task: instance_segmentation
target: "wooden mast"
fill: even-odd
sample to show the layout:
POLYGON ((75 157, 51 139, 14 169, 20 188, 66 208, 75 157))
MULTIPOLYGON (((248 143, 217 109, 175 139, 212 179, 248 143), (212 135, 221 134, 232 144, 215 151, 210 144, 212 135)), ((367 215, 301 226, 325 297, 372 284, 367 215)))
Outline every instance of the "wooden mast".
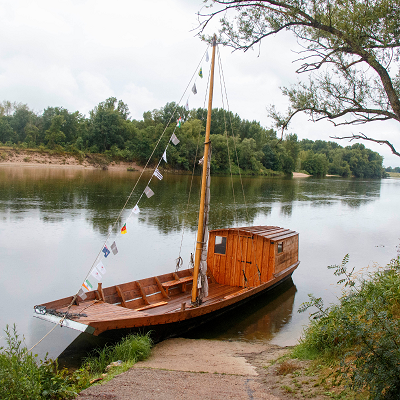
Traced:
POLYGON ((201 256, 204 238, 203 235, 204 213, 205 205, 206 187, 208 160, 210 141, 211 114, 212 108, 213 87, 214 81, 215 49, 216 51, 216 35, 214 35, 213 42, 213 46, 211 64, 211 70, 209 94, 208 108, 205 137, 204 156, 202 176, 201 196, 200 203, 199 217, 196 248, 194 269, 193 274, 192 300, 192 305, 199 305, 198 299, 198 290, 197 286, 201 256))

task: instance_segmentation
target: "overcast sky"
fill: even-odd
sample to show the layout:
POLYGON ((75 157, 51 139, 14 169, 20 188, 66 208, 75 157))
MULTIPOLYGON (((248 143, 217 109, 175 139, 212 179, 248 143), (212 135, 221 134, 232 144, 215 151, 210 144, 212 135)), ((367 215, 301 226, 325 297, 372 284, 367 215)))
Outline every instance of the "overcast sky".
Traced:
MULTIPOLYGON (((57 106, 86 114, 100 102, 112 96, 128 104, 132 118, 141 119, 144 111, 162 108, 167 102, 179 101, 207 47, 192 31, 197 27, 197 13, 203 6, 202 0, 154 0, 150 1, 124 0, 107 1, 99 0, 30 1, 26 0, 0 1, 0 101, 7 100, 25 103, 37 113, 50 106, 57 106)), ((297 47, 294 38, 285 33, 263 41, 260 51, 238 52, 233 53, 228 49, 220 49, 230 109, 245 119, 260 121, 266 128, 273 127, 273 122, 268 118, 267 109, 271 103, 284 112, 288 105, 279 88, 296 82, 298 78, 294 72, 296 67, 292 62, 297 56, 291 51, 297 47)), ((327 122, 312 123, 304 116, 298 116, 293 121, 288 132, 297 134, 299 138, 330 140, 329 135, 341 135, 362 132, 372 136, 390 140, 400 149, 399 127, 393 123, 376 123, 366 126, 334 128, 327 122)), ((203 106, 206 78, 196 80, 198 95, 185 94, 182 105, 189 99, 190 108, 203 106)), ((386 147, 365 143, 369 147, 385 156, 384 165, 400 166, 400 158, 392 155, 386 147)), ((214 107, 222 107, 219 82, 215 89, 214 107)), ((203 61, 202 67, 205 72, 210 64, 203 61)), ((341 146, 349 145, 342 141, 341 146)), ((214 27, 210 26, 209 34, 214 27)))

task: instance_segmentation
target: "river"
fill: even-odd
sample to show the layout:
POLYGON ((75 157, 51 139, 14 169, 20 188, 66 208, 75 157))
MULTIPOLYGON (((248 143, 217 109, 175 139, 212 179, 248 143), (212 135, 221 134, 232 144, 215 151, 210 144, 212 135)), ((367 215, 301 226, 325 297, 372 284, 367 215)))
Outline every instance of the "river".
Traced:
MULTIPOLYGON (((400 239, 400 215, 397 208, 400 195, 400 179, 371 180, 331 178, 319 179, 309 178, 287 179, 252 177, 243 179, 244 199, 239 178, 234 178, 234 199, 230 177, 212 177, 210 228, 257 225, 274 225, 295 230, 300 234, 300 265, 293 275, 292 280, 270 294, 191 334, 190 336, 229 340, 266 341, 281 345, 292 345, 298 340, 308 320, 308 313, 299 314, 297 310, 310 293, 323 298, 326 304, 335 301, 342 291, 336 284, 337 278, 326 266, 340 263, 346 254, 350 255, 350 265, 363 272, 385 265, 395 256, 400 239)), ((35 343, 51 329, 51 324, 32 317, 34 305, 75 294, 93 263, 138 177, 138 172, 52 168, 0 166, 0 299, 1 303, 0 330, 15 323, 18 331, 28 347, 35 343)), ((199 177, 194 178, 190 202, 187 207, 191 176, 166 174, 162 180, 153 178, 150 185, 155 194, 152 198, 142 197, 139 204, 141 213, 127 217, 147 183, 149 174, 137 187, 121 218, 127 225, 127 235, 119 234, 120 224, 111 233, 111 242, 116 241, 119 253, 104 260, 107 271, 102 282, 106 286, 174 271, 176 258, 181 254, 186 268, 194 245, 199 197, 199 177)), ((34 351, 55 356, 59 350, 76 336, 76 332, 57 327, 34 351)))

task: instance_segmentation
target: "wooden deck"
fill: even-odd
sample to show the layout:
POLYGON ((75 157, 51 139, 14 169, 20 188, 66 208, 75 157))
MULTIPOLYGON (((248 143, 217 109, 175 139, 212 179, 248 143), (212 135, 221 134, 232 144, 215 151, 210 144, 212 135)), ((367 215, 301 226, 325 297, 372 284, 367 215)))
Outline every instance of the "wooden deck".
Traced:
MULTIPOLYGON (((176 294, 161 302, 158 301, 154 303, 155 307, 151 307, 152 303, 147 307, 142 307, 142 310, 132 309, 123 307, 119 304, 111 304, 103 301, 93 300, 80 302, 79 305, 73 305, 69 311, 71 313, 78 314, 82 313, 88 315, 73 319, 83 324, 91 325, 107 321, 112 321, 136 318, 149 317, 169 314, 180 311, 191 310, 191 294, 189 290, 185 292, 176 294), (183 309, 183 302, 185 305, 185 309, 183 309)), ((218 283, 209 283, 209 294, 205 299, 203 305, 211 305, 227 298, 232 297, 235 293, 242 292, 243 288, 217 284, 218 283)), ((57 311, 63 312, 67 311, 67 307, 57 308, 57 311)))

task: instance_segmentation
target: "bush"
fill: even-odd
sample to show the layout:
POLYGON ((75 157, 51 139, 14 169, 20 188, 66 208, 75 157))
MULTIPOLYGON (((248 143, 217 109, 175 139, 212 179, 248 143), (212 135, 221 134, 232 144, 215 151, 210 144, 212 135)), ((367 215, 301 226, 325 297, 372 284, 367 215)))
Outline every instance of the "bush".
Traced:
POLYGON ((300 344, 294 352, 299 356, 306 354, 316 356, 340 359, 340 372, 349 382, 352 390, 368 389, 371 399, 399 399, 400 389, 400 256, 390 262, 386 270, 375 272, 360 280, 357 285, 353 277, 353 270, 349 272, 347 268, 348 254, 340 266, 336 265, 329 267, 335 269, 335 275, 344 277, 338 282, 351 289, 341 295, 339 304, 324 308, 322 299, 309 295, 311 301, 302 305, 299 311, 304 311, 313 305, 318 309, 310 316, 314 319, 305 331, 300 344))
POLYGON ((123 372, 135 363, 148 357, 150 353, 152 343, 149 335, 129 335, 113 346, 107 346, 93 352, 92 356, 88 357, 81 368, 71 373, 66 369, 59 370, 57 362, 45 359, 44 361, 37 360, 37 355, 29 354, 19 338, 15 327, 10 331, 7 325, 6 332, 7 349, 0 348, 0 400, 10 400, 69 399, 76 396, 78 392, 90 386, 95 375, 104 372, 107 366, 116 360, 121 360, 123 365, 113 373, 123 372))
POLYGON ((58 371, 57 364, 48 359, 43 362, 38 361, 34 355, 27 353, 27 349, 23 346, 14 326, 10 332, 8 325, 5 331, 6 334, 7 348, 0 348, 0 398, 4 400, 27 399, 31 400, 40 399, 55 399, 68 398, 76 395, 68 386, 68 378, 66 375, 66 370, 58 371))

